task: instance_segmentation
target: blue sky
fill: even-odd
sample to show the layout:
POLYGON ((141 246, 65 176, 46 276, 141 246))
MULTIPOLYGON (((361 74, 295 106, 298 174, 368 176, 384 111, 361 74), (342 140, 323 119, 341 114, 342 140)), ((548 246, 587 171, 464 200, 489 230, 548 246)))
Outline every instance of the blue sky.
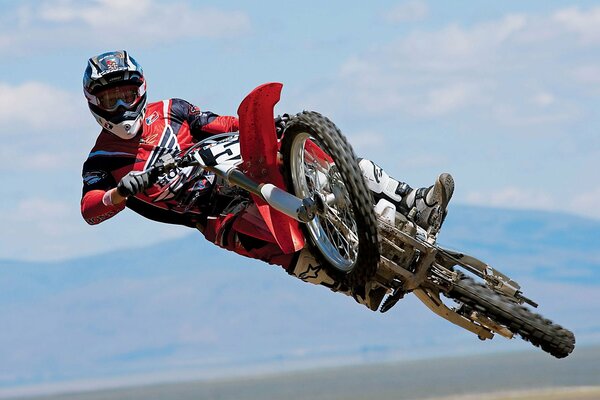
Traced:
POLYGON ((107 50, 126 48, 146 69, 150 100, 179 96, 220 114, 234 114, 243 96, 257 85, 269 81, 284 82, 284 90, 277 112, 296 112, 310 108, 330 116, 349 137, 358 153, 378 161, 388 172, 416 186, 428 185, 439 172, 450 171, 457 180, 456 203, 512 208, 559 210, 599 220, 600 184, 596 175, 600 165, 600 138, 598 131, 600 96, 600 7, 589 1, 499 2, 381 1, 371 4, 350 1, 263 2, 119 1, 0 1, 0 117, 2 197, 0 220, 0 259, 56 260, 145 244, 186 234, 186 229, 157 225, 126 212, 98 227, 89 228, 79 216, 80 168, 99 131, 86 106, 81 90, 81 77, 88 57, 107 50))

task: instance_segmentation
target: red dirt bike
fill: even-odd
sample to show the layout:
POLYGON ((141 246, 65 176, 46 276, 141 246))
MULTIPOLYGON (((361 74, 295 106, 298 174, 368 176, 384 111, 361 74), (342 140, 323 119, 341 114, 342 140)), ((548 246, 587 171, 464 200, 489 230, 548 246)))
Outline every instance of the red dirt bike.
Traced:
MULTIPOLYGON (((496 333, 509 339, 516 335, 558 358, 567 357, 576 346, 573 333, 532 312, 528 306, 537 307, 536 303, 524 296, 517 283, 487 264, 471 256, 442 248, 436 244, 436 236, 418 226, 412 219, 413 214, 406 217, 380 202, 376 204, 366 185, 352 148, 340 131, 330 120, 316 112, 303 112, 291 117, 280 138, 276 133, 273 110, 280 97, 282 84, 270 83, 258 87, 245 98, 238 109, 240 132, 217 135, 198 143, 179 157, 165 157, 152 168, 162 172, 177 168, 195 168, 199 171, 209 171, 230 185, 238 187, 249 193, 284 253, 292 253, 308 246, 328 271, 347 287, 369 292, 369 308, 386 312, 408 293, 413 293, 432 311, 451 322, 475 334, 482 340, 491 339, 496 333), (442 300, 442 296, 454 302, 452 307, 442 300), (207 151, 211 154, 207 163, 207 151)), ((198 174, 189 174, 191 180, 198 174)))

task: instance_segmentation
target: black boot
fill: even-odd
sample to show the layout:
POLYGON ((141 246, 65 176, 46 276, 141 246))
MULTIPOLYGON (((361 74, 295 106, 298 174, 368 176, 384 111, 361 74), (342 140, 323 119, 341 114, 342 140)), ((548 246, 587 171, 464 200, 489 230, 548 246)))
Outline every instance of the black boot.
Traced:
POLYGON ((434 235, 438 233, 447 214, 447 208, 454 191, 454 181, 451 175, 447 173, 442 173, 437 179, 434 185, 427 188, 414 189, 402 199, 403 208, 410 210, 416 208, 415 222, 421 227, 434 235))

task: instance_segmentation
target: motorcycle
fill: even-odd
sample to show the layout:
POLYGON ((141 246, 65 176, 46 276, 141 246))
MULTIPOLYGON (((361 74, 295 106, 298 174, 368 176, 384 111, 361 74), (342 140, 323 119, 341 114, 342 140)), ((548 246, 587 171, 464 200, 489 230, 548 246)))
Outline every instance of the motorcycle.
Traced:
POLYGON ((347 287, 368 294, 368 307, 374 311, 387 312, 407 294, 412 293, 437 315, 475 334, 481 340, 492 339, 495 334, 508 338, 518 336, 557 358, 565 358, 575 349, 574 333, 531 311, 539 305, 524 295, 519 284, 486 263, 472 256, 443 248, 436 243, 437 232, 425 231, 414 222, 415 209, 405 216, 395 211, 395 207, 384 199, 375 203, 363 177, 351 145, 333 122, 316 112, 305 111, 290 117, 281 136, 275 131, 274 108, 280 98, 282 83, 268 83, 255 88, 241 103, 238 110, 240 128, 239 133, 229 133, 213 136, 198 143, 179 156, 167 155, 150 168, 159 173, 188 168, 197 171, 187 175, 192 184, 198 172, 209 173, 228 184, 242 189, 249 194, 282 250, 288 255, 307 246, 337 280, 347 287))

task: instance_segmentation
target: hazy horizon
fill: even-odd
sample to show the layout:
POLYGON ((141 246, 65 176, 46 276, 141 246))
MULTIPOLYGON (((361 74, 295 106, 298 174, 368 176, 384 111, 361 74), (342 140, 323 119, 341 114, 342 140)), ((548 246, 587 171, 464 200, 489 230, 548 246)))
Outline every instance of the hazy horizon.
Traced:
POLYGON ((547 355, 530 351, 507 351, 482 355, 430 358, 382 363, 377 361, 331 365, 238 373, 217 377, 186 376, 152 377, 120 380, 91 381, 10 391, 0 391, 0 399, 19 400, 107 400, 111 399, 150 400, 168 398, 172 400, 190 400, 194 398, 228 400, 262 400, 266 398, 285 398, 289 400, 303 400, 309 398, 315 400, 336 399, 355 400, 369 398, 378 400, 427 399, 450 399, 499 397, 502 393, 509 398, 517 398, 520 392, 527 399, 535 393, 540 393, 540 398, 557 399, 550 394, 565 393, 600 393, 600 366, 596 361, 600 355, 600 346, 578 348, 568 359, 557 360, 547 355), (596 387, 595 391, 580 389, 596 387))

